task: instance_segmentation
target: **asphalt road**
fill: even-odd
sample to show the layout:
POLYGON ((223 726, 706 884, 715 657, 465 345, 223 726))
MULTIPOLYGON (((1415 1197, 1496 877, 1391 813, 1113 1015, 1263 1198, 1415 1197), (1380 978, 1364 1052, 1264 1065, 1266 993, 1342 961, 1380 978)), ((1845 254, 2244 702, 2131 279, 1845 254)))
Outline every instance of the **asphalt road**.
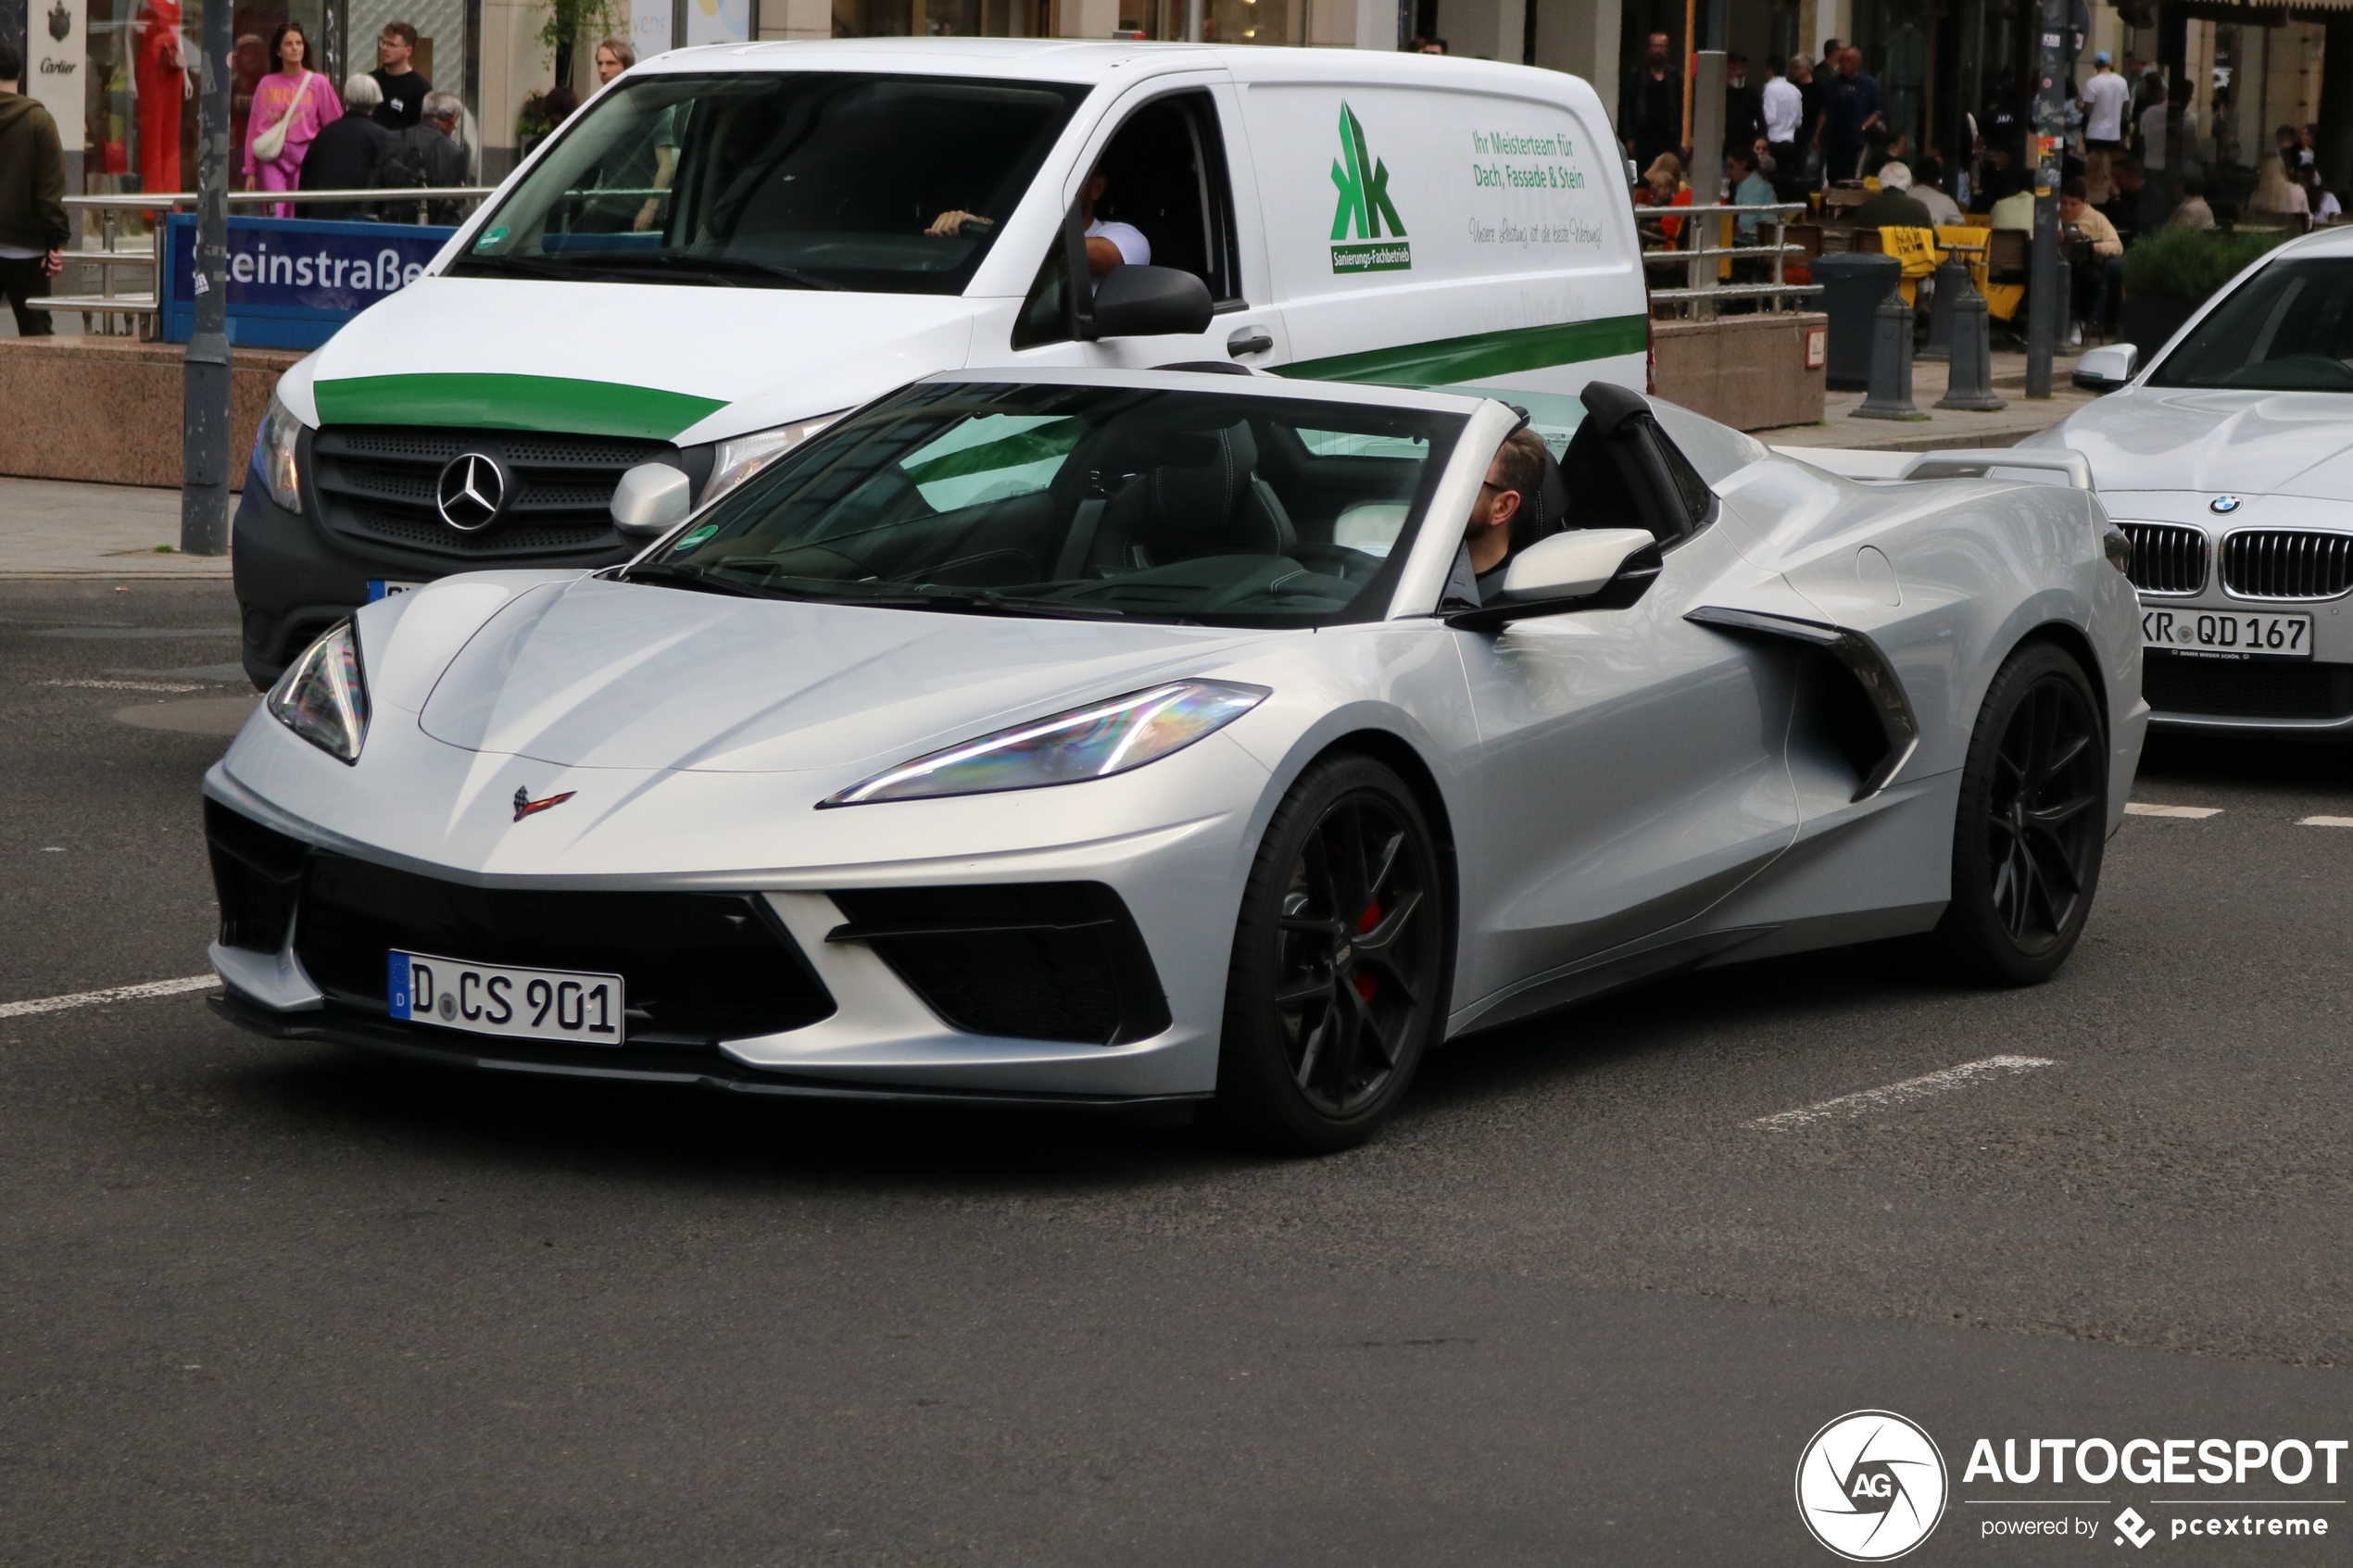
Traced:
MULTIPOLYGON (((2163 1530, 2185 1499, 2353 1498, 2353 1461, 2338 1486, 1996 1487, 2005 1495, 2086 1499, 2096 1539, 1986 1539, 1988 1486, 1960 1474, 1976 1437, 2347 1437, 2353 1232, 2345 1055, 2353 829, 2297 825, 2353 809, 2347 749, 2237 745, 2153 751, 2135 798, 2223 809, 2206 820, 2133 818, 2113 842, 2090 937, 2058 980, 2027 993, 1971 993, 1904 979, 1855 951, 1730 969, 1632 993, 1440 1054, 1386 1137, 1353 1154, 1298 1163, 1243 1158, 1174 1124, 1032 1115, 886 1111, 452 1074, 246 1036, 184 995, 0 1017, 0 1561, 12 1564, 1516 1563, 1834 1562, 1800 1527, 1791 1481, 1805 1440, 1842 1411, 1892 1408, 1936 1436, 1957 1500, 1914 1562, 2124 1558, 2104 1521, 2129 1501, 2163 1530), (1779 1129, 1754 1120, 2001 1054, 2054 1063, 1779 1129)), ((234 608, 224 585, 0 585, 0 1004, 200 973, 213 916, 195 792, 234 708, 234 608)), ((2170 1561, 2339 1562, 2353 1543, 2352 1506, 2324 1540, 2154 1541, 2170 1561)))

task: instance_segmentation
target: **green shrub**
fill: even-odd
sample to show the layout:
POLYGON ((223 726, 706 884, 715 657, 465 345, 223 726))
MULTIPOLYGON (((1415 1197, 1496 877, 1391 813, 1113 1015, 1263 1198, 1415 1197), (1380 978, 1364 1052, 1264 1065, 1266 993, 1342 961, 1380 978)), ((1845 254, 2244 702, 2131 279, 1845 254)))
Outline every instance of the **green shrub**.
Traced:
POLYGON ((2127 295, 2167 297, 2193 303, 2203 301, 2249 263, 2284 240, 2283 233, 2254 231, 2227 235, 2216 232, 2184 228, 2167 228, 2137 240, 2126 252, 2122 272, 2122 285, 2127 295))

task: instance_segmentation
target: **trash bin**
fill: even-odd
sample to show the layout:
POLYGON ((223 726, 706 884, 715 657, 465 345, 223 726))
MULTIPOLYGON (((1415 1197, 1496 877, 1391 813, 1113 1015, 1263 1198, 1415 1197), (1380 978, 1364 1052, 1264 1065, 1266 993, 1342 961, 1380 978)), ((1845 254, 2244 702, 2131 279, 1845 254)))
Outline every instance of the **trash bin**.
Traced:
POLYGON ((1881 301, 1898 286, 1903 270, 1900 259, 1883 254, 1846 253, 1823 255, 1812 260, 1812 279, 1823 287, 1818 305, 1829 316, 1826 384, 1835 390, 1868 391, 1870 380, 1875 313, 1881 301))

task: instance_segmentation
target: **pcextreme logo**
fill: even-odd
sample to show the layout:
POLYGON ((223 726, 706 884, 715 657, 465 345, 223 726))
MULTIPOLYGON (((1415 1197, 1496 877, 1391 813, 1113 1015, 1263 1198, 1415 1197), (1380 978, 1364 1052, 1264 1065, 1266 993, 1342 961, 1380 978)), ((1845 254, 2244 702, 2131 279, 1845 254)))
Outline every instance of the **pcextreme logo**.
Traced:
POLYGON ((1406 231, 1388 193, 1389 169, 1368 154, 1363 126, 1344 101, 1340 110, 1340 157, 1333 162, 1329 174, 1340 194, 1331 230, 1331 263, 1334 273, 1411 270, 1411 249, 1404 240, 1406 231), (1360 243, 1340 244, 1353 232, 1360 243), (1384 222, 1390 239, 1382 239, 1384 222))
POLYGON ((1924 1429, 1903 1416, 1886 1411, 1858 1411, 1832 1420, 1815 1435, 1803 1450, 1796 1476, 1796 1498, 1802 1519, 1818 1542, 1838 1556, 1855 1562, 1883 1562, 1902 1556, 1922 1543, 1935 1528, 1945 1508, 1948 1482, 1943 1456, 1924 1429))

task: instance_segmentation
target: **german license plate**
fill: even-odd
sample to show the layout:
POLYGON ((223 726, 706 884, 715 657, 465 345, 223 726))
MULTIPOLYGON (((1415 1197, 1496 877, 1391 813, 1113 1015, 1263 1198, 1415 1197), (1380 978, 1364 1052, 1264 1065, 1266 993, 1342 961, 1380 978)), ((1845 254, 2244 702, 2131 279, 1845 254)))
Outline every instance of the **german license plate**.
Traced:
POLYGON ((388 954, 388 1009, 391 1018, 480 1034, 535 1040, 616 1046, 623 1042, 625 985, 622 975, 501 967, 396 950, 388 954))
POLYGON ((2236 658, 2267 657, 2312 658, 2312 619, 2305 615, 2237 612, 2145 607, 2142 621, 2144 646, 2236 658))
POLYGON ((378 579, 372 579, 368 582, 368 602, 372 603, 421 588, 426 584, 418 582, 378 579))

